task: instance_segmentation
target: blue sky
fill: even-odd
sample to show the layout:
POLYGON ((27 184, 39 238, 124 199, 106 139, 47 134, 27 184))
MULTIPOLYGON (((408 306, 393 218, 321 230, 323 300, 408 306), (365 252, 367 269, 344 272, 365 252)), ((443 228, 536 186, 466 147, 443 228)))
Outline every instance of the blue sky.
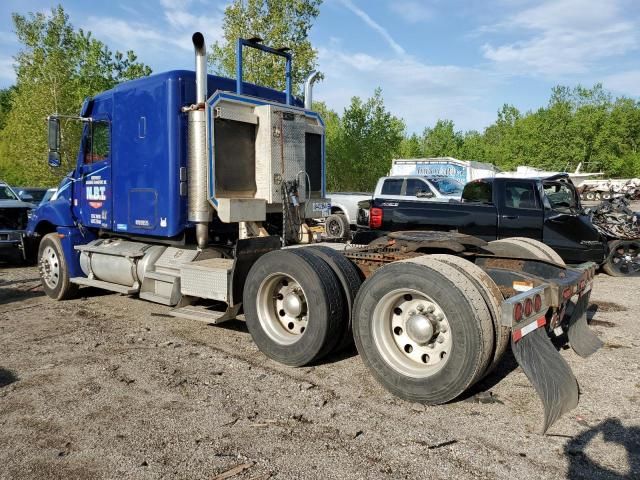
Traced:
MULTIPOLYGON (((394 114, 405 119, 409 132, 418 132, 440 119, 452 119, 459 130, 481 129, 493 122, 502 103, 510 103, 524 111, 545 105, 552 86, 601 83, 616 95, 640 97, 640 0, 506 0, 484 1, 440 0, 325 0, 310 36, 319 53, 319 67, 326 79, 316 87, 314 97, 340 112, 354 95, 366 98, 380 85, 387 106, 394 114)), ((197 29, 203 32, 208 44, 220 38, 225 0, 128 0, 94 1, 70 0, 62 2, 74 26, 89 30, 115 50, 132 49, 157 72, 177 68, 193 68, 190 34, 197 29)), ((19 47, 12 30, 11 12, 47 11, 58 2, 42 0, 4 0, 0 6, 0 87, 10 85, 14 79, 12 59, 19 47)))

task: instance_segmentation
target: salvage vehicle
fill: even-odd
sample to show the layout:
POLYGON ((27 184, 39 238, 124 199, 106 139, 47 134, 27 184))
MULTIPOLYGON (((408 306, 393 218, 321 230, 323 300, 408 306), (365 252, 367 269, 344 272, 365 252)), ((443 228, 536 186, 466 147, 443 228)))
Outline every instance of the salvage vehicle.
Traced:
POLYGON ((589 215, 584 212, 575 189, 567 173, 545 177, 517 178, 499 177, 476 180, 465 185, 460 202, 440 203, 424 203, 407 196, 379 197, 368 203, 361 203, 358 218, 358 226, 363 232, 354 238, 354 243, 363 243, 389 231, 412 230, 453 231, 473 235, 488 241, 516 237, 523 237, 543 242, 555 251, 554 261, 570 264, 593 262, 601 266, 606 273, 617 276, 633 275, 640 270, 640 251, 633 250, 633 255, 623 248, 631 241, 607 236, 593 224, 589 215))
POLYGON ((35 206, 20 199, 18 195, 7 183, 0 181, 0 254, 3 258, 10 257, 20 257, 23 261, 27 259, 28 253, 25 236, 29 214, 35 206))
MULTIPOLYGON (((242 310, 251 337, 266 356, 289 366, 303 366, 354 343, 371 373, 392 393, 412 401, 434 404, 452 401, 493 370, 509 344, 546 407, 542 431, 578 402, 578 384, 569 366, 553 346, 546 332, 566 329, 573 350, 586 357, 601 345, 586 324, 586 310, 594 273, 593 264, 570 269, 551 260, 548 247, 537 243, 509 254, 507 245, 452 233, 430 234, 410 232, 377 240, 375 244, 342 252, 323 246, 299 246, 313 237, 307 234, 307 221, 326 216, 324 137, 323 121, 311 108, 312 75, 306 81, 304 103, 292 95, 290 53, 264 46, 259 39, 237 40, 237 80, 207 75, 204 37, 198 32, 193 35, 196 71, 172 71, 126 82, 86 100, 77 119, 85 124, 75 170, 61 182, 56 199, 39 207, 29 222, 29 233, 39 244, 39 266, 44 292, 56 301, 71 298, 81 286, 91 286, 170 306, 170 315, 215 324, 236 318, 242 310), (246 46, 285 58, 286 93, 243 82, 242 52, 246 46), (564 315, 571 300, 576 303, 568 320, 564 315)), ((60 115, 48 117, 49 164, 60 165, 60 115)))

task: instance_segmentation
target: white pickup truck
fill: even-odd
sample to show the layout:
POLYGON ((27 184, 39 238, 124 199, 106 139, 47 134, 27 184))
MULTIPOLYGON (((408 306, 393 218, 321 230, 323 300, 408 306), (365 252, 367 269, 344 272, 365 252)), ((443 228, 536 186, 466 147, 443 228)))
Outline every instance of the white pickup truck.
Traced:
POLYGON ((378 181, 372 198, 399 199, 405 200, 410 199, 427 201, 448 202, 452 200, 456 201, 460 200, 464 185, 453 178, 442 176, 390 176, 386 177, 381 177, 378 181))
POLYGON ((336 192, 334 193, 327 193, 326 197, 330 200, 331 206, 331 215, 325 219, 325 232, 328 238, 333 239, 345 239, 349 238, 351 225, 355 226, 356 222, 359 202, 365 200, 369 200, 373 197, 371 193, 361 192, 336 192))

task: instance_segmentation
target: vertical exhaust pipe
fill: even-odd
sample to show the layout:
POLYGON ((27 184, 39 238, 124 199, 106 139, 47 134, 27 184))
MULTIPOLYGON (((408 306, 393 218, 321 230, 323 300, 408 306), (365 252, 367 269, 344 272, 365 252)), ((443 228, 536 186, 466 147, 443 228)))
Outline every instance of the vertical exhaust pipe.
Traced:
POLYGON ((208 241, 208 225, 211 219, 211 208, 208 202, 207 193, 206 122, 205 104, 207 95, 207 72, 206 49, 204 37, 200 32, 195 32, 192 37, 195 55, 195 73, 196 95, 195 104, 188 111, 188 220, 195 223, 197 244, 200 249, 206 248, 208 241))
POLYGON ((194 46, 195 56, 196 91, 196 104, 204 103, 206 101, 207 89, 207 74, 206 51, 206 47, 204 37, 201 32, 195 32, 192 37, 192 41, 194 46))
POLYGON ((305 81, 304 88, 304 108, 308 110, 312 110, 312 105, 313 97, 312 99, 313 91, 313 85, 317 78, 320 72, 314 70, 310 73, 305 81))

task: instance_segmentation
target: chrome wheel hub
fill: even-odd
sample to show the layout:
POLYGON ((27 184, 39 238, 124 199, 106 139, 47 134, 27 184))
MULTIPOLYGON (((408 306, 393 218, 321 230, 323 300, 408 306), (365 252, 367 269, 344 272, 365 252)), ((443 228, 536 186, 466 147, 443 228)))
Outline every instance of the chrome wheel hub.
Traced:
POLYGON ((43 280, 49 289, 55 289, 60 280, 60 263, 56 251, 48 245, 44 250, 40 259, 40 273, 43 280))
POLYGON ((450 355, 453 344, 453 338, 448 320, 442 308, 429 296, 412 289, 399 289, 388 293, 378 302, 373 313, 372 335, 378 351, 387 364, 402 374, 410 377, 423 378, 433 375, 445 365, 450 355))
POLYGON ((416 314, 409 317, 406 322, 406 331, 410 339, 419 344, 423 345, 428 343, 433 336, 434 332, 437 327, 432 320, 430 320, 426 315, 416 314))
POLYGON ((289 275, 281 273, 274 273, 264 279, 258 290, 257 297, 257 311, 260 323, 265 333, 275 342, 285 345, 289 345, 298 341, 305 332, 308 321, 308 308, 305 293, 297 281, 289 275))

